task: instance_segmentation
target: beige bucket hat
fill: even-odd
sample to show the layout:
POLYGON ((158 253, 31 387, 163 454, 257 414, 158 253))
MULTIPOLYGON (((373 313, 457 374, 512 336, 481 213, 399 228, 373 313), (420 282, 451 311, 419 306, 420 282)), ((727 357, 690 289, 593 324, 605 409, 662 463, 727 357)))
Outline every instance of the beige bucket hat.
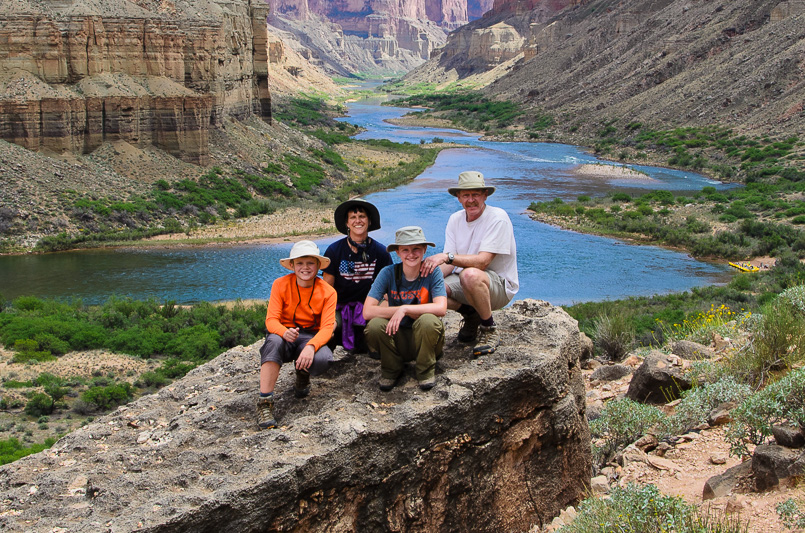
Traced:
POLYGON ((399 246, 406 246, 418 244, 422 244, 435 247, 435 244, 426 240, 422 228, 418 226, 406 226, 397 230, 395 234, 395 242, 387 246, 387 252, 396 251, 399 246))
POLYGON ((280 264, 287 269, 293 271, 292 261, 297 258, 309 256, 318 259, 320 263, 319 268, 322 269, 326 268, 330 263, 330 259, 321 255, 318 247, 314 242, 307 240, 303 240, 294 244, 291 250, 288 258, 280 259, 280 264))
POLYGON ((477 171, 464 171, 459 174, 458 181, 458 185, 455 187, 448 188, 448 192, 453 196, 457 196, 460 191, 465 190, 486 190, 488 195, 492 195, 496 189, 494 186, 486 186, 483 174, 477 171))

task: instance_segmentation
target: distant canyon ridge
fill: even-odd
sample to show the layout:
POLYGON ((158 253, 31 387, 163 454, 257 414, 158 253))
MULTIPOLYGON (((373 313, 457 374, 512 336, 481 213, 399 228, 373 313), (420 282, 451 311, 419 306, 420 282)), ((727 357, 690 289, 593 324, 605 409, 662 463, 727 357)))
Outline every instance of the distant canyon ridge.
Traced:
POLYGON ((314 65, 334 75, 348 76, 356 73, 371 74, 404 73, 423 63, 436 49, 444 44, 448 33, 482 16, 492 8, 494 0, 270 0, 271 10, 269 21, 271 26, 284 33, 288 42, 314 65))

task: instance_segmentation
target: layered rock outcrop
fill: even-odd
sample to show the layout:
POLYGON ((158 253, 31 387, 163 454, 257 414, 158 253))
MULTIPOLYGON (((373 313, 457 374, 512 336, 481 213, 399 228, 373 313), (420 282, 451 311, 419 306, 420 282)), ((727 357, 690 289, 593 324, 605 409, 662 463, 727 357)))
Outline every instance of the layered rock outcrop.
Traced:
MULTIPOLYGON (((278 386, 277 413, 280 429, 256 432, 254 414, 259 344, 230 350, 157 393, 140 399, 66 437, 49 450, 0 467, 0 527, 9 531, 50 531, 58 527, 71 532, 186 531, 528 531, 534 524, 546 524, 562 509, 584 496, 591 472, 589 433, 585 418, 585 390, 579 365, 580 345, 577 323, 560 309, 543 302, 526 299, 495 315, 506 342, 491 356, 472 361, 460 345, 448 345, 437 372, 437 387, 429 392, 419 391, 411 371, 390 394, 378 391, 379 364, 366 357, 337 359, 327 376, 313 379, 311 395, 303 401, 292 397, 293 370, 283 367, 278 386)), ((449 340, 455 337, 458 319, 448 319, 449 340)))
POLYGON ((262 0, 176 2, 142 0, 138 2, 79 0, 18 2, 2 0, 0 8, 0 137, 33 150, 88 153, 107 141, 122 140, 136 145, 153 144, 184 160, 202 164, 207 163, 209 131, 228 117, 243 118, 254 114, 270 119, 270 99, 267 80, 267 4, 262 0))
POLYGON ((272 0, 271 24, 279 29, 293 33, 299 42, 299 46, 306 49, 314 61, 330 71, 344 75, 360 71, 407 71, 428 59, 433 51, 445 42, 447 33, 480 16, 491 8, 492 0, 469 1, 465 0, 340 0, 332 1, 310 0, 272 0))

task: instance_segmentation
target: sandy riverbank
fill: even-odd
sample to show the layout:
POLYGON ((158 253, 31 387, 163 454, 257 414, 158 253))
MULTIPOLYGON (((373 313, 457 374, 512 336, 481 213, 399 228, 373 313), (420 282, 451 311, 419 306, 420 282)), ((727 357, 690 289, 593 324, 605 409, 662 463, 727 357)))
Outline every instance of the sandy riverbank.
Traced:
POLYGON ((270 243, 315 238, 338 234, 333 221, 333 207, 319 208, 291 207, 271 214, 235 220, 225 221, 210 227, 200 227, 185 233, 177 233, 155 236, 144 242, 168 245, 172 244, 214 242, 228 243, 249 241, 270 243))
POLYGON ((576 166, 571 170, 574 174, 587 176, 600 177, 606 179, 623 179, 636 180, 648 182, 657 182, 659 181, 644 173, 627 166, 621 165, 599 164, 588 163, 576 166))

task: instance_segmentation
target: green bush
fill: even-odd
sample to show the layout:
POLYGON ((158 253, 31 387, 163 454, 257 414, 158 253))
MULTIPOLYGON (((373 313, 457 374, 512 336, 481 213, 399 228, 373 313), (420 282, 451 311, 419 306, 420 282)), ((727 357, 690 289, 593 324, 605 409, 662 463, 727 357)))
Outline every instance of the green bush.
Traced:
POLYGON ((54 300, 18 299, 23 308, 11 307, 9 312, 0 314, 0 340, 7 346, 16 347, 15 362, 35 361, 55 358, 49 351, 45 351, 36 339, 40 339, 51 348, 60 351, 102 348, 143 357, 158 355, 172 355, 191 360, 210 358, 233 346, 249 344, 264 334, 265 307, 259 304, 247 308, 240 304, 230 309, 205 303, 198 304, 188 309, 155 300, 138 301, 127 298, 111 298, 100 306, 87 307, 79 303, 65 304, 54 300))
POLYGON ((61 399, 69 392, 64 379, 49 373, 40 373, 34 381, 38 385, 43 387, 46 394, 53 398, 54 402, 61 399))
POLYGON ((54 401, 48 394, 40 393, 36 393, 29 400, 24 409, 25 413, 31 416, 38 417, 52 413, 54 408, 54 401))
POLYGON ((34 444, 29 447, 23 446, 16 437, 5 440, 0 440, 0 465, 8 464, 25 456, 40 452, 51 447, 56 442, 56 438, 47 438, 43 444, 34 444))
POLYGON ((802 511, 797 501, 792 498, 789 498, 777 504, 776 509, 777 513, 780 519, 786 527, 790 529, 799 528, 805 528, 805 512, 802 511))
POLYGON ((771 377, 772 373, 791 368, 795 364, 805 360, 805 316, 793 302, 796 294, 800 294, 803 290, 797 287, 795 291, 783 297, 779 297, 763 306, 760 313, 746 323, 751 333, 750 342, 744 346, 727 361, 727 366, 731 374, 736 376, 742 381, 759 387, 771 377))
POLYGON ((629 202, 633 199, 632 198, 629 194, 623 192, 619 192, 612 195, 612 201, 621 202, 629 202))
POLYGON ((683 392, 683 397, 680 403, 676 406, 673 415, 664 419, 660 425, 660 436, 678 435, 689 431, 700 424, 706 422, 709 412, 723 402, 733 402, 737 404, 745 400, 752 392, 748 385, 739 383, 732 377, 727 376, 713 383, 708 383, 683 392))
POLYGON ((633 442, 645 434, 665 418, 665 414, 656 407, 635 402, 627 398, 610 400, 602 411, 600 417, 592 421, 589 426, 594 443, 593 448, 594 458, 598 464, 606 462, 615 451, 633 442))
POLYGON ((740 519, 725 515, 707 514, 688 504, 681 497, 663 495, 656 486, 651 484, 643 486, 630 484, 623 488, 614 487, 608 498, 590 497, 581 502, 578 509, 579 514, 571 524, 560 528, 558 533, 747 533, 748 525, 740 523, 740 519))
POLYGON ((744 455, 748 453, 746 441, 756 444, 762 444, 765 439, 772 434, 773 425, 788 423, 805 427, 805 369, 791 370, 787 375, 746 399, 742 404, 732 411, 733 422, 728 426, 725 438, 730 444, 731 453, 735 455, 744 455))
POLYGON ((35 341, 31 339, 22 339, 16 341, 14 345, 15 353, 11 360, 12 363, 30 363, 50 361, 57 359, 48 351, 38 351, 39 344, 35 341))
POLYGON ((619 361, 623 359, 633 344, 635 335, 633 327, 625 313, 616 313, 612 314, 603 314, 594 321, 593 343, 610 360, 615 361, 619 361))
POLYGON ((148 387, 153 387, 158 388, 163 386, 167 384, 170 380, 165 376, 157 372, 144 372, 140 377, 141 381, 148 387))
POLYGON ((127 402, 132 398, 132 387, 127 381, 113 385, 92 387, 82 393, 81 400, 102 410, 109 410, 127 402))

